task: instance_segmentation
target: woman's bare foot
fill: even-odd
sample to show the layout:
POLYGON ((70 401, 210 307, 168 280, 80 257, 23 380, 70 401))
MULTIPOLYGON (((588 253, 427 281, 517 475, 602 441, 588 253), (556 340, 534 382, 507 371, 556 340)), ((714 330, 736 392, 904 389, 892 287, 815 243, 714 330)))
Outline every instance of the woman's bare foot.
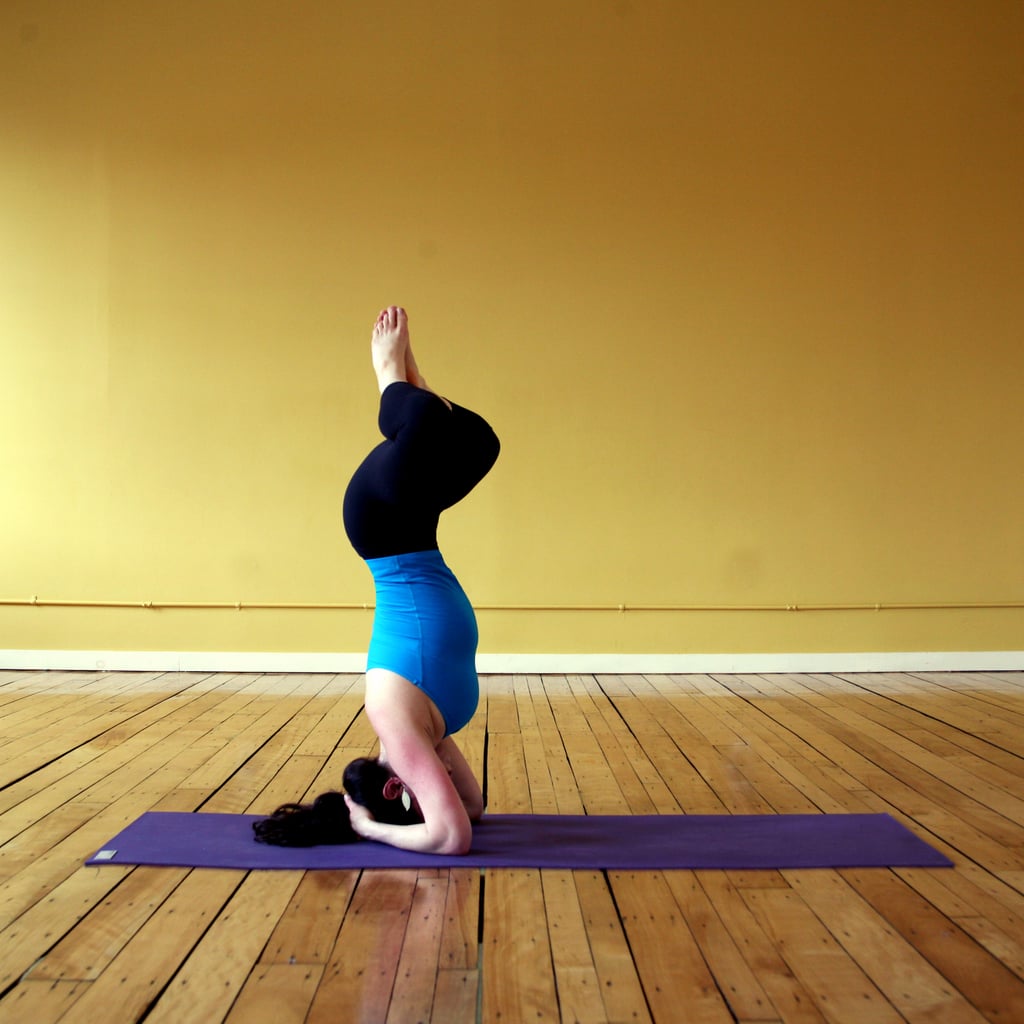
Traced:
POLYGON ((425 379, 419 370, 410 342, 407 348, 406 353, 406 372, 408 381, 421 389, 430 390, 425 379))
MULTIPOLYGON (((406 349, 406 376, 408 381, 417 387, 436 395, 437 394, 429 385, 426 380, 420 372, 411 348, 411 342, 406 349)), ((440 395, 437 395, 450 410, 452 407, 451 402, 447 399, 440 395)))
POLYGON ((409 341, 407 317, 403 308, 391 306, 381 311, 374 325, 371 340, 371 359, 381 393, 391 383, 408 380, 406 363, 409 341))
MULTIPOLYGON (((388 307, 379 314, 373 330, 371 345, 372 358, 381 393, 391 382, 406 381, 417 387, 435 394, 420 372, 412 352, 409 336, 407 314, 402 307, 388 307)), ((442 396, 438 396, 450 410, 452 404, 442 396)))

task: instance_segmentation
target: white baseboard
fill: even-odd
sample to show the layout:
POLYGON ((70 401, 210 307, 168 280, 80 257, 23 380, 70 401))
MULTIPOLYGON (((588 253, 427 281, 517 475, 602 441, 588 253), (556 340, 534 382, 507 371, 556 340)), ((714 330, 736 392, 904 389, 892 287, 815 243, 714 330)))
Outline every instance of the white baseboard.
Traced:
MULTIPOLYGON (((921 671, 1024 671, 1024 651, 928 652, 876 652, 737 654, 719 653, 697 654, 479 654, 476 662, 481 674, 596 674, 878 672, 921 671)), ((0 650, 0 670, 169 671, 273 673, 361 673, 365 666, 366 653, 204 652, 21 650, 0 650)))

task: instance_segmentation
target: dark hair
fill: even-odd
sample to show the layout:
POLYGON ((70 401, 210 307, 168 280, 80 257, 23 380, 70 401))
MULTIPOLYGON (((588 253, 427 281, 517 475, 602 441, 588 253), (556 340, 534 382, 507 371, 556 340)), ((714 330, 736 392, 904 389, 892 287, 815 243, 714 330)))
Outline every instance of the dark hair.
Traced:
MULTIPOLYGON (((343 794, 337 791, 328 791, 316 797, 312 804, 287 803, 277 808, 270 817, 252 823, 256 841, 270 845, 302 847, 351 843, 359 840, 350 823, 348 810, 343 794)), ((385 797, 384 787, 395 775, 377 759, 359 758, 349 763, 343 774, 343 786, 354 801, 366 807, 378 822, 400 825, 419 823, 423 820, 413 806, 407 810, 400 799, 385 797)))

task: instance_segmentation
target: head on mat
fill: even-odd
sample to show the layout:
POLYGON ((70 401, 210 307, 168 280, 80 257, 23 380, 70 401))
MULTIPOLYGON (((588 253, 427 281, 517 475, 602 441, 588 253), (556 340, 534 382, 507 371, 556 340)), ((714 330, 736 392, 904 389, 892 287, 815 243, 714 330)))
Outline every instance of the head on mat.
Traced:
MULTIPOLYGON (((351 826, 349 809, 343 793, 329 790, 320 795, 310 804, 289 803, 278 807, 271 816, 253 824, 256 841, 271 845, 297 847, 301 846, 332 845, 354 842, 360 838, 351 826)), ((376 821, 392 825, 407 825, 421 823, 422 818, 410 793, 388 767, 375 758, 357 758, 347 766, 343 775, 344 790, 354 802, 367 809, 376 821)))

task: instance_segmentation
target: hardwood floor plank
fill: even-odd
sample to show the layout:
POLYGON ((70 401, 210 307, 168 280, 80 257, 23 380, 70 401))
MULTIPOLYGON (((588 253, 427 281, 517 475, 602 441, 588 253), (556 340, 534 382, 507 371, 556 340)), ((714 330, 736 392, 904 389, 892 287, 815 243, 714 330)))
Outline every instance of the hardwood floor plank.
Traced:
POLYGON ((291 898, 301 878, 301 872, 289 871, 251 872, 246 877, 175 974, 171 982, 155 1003, 146 1018, 150 1024, 176 1024, 191 1020, 221 1020, 226 1016, 249 975, 274 927, 291 898))
POLYGON ((322 977, 323 966, 313 964, 261 963, 251 973, 224 1021, 228 1024, 304 1024, 315 993, 322 977))
POLYGON ((960 794, 936 777, 922 771, 871 737, 855 732, 826 711, 819 700, 786 700, 760 697, 753 699, 758 706, 785 728, 803 735, 867 790, 879 796, 927 829, 944 836, 963 853, 995 868, 1011 869, 1018 861, 1000 842, 999 837, 1016 837, 1015 826, 960 794))
POLYGON ((541 877, 558 1001, 563 1019, 584 1022, 598 1022, 604 1018, 604 1010, 600 982, 592 954, 573 871, 545 871, 541 877))
POLYGON ((504 734, 516 734, 520 732, 516 703, 513 691, 515 680, 514 676, 491 676, 487 683, 487 726, 489 735, 504 734))
POLYGON ((600 723, 591 718, 591 724, 614 770, 616 765, 623 765, 616 773, 621 790, 634 808, 633 813, 677 814, 681 812, 680 804, 650 758, 644 746, 632 732, 610 699, 603 691, 595 678, 590 696, 600 723), (619 753, 608 750, 613 743, 619 753))
POLYGON ((994 1021, 1011 1021, 1024 1018, 1024 981, 891 872, 847 870, 841 873, 852 887, 951 984, 961 993, 988 1019, 994 1021))
POLYGON ((88 989, 88 984, 81 982, 62 982, 25 980, 6 998, 0 1001, 0 1024, 56 1024, 73 1004, 88 989))
MULTIPOLYGON (((976 702, 984 700, 984 694, 959 692, 912 676, 891 677, 883 675, 854 676, 856 685, 885 700, 886 709, 894 705, 913 717, 916 726, 946 739, 960 750, 967 751, 972 764, 990 765, 1017 779, 1024 777, 1024 757, 1002 748, 971 731, 985 729, 985 712, 976 702)), ((1017 693, 1019 711, 1024 715, 1021 695, 1017 693)))
MULTIPOLYGON (((327 708, 305 738, 297 746, 294 753, 298 756, 317 756, 325 758, 330 755, 340 739, 347 731, 361 710, 363 701, 362 687, 358 688, 358 692, 350 692, 357 688, 353 681, 341 697, 329 699, 327 708)), ((318 698, 316 702, 318 708, 321 702, 318 698)))
POLYGON ((446 872, 447 888, 438 962, 442 969, 458 972, 476 970, 478 963, 481 872, 477 869, 460 869, 456 868, 446 872))
POLYGON ((325 966, 333 949, 359 878, 358 871, 311 871, 305 873, 260 955, 260 964, 325 966))
POLYGON ((675 799, 679 808, 686 813, 699 814, 725 813, 726 809, 720 798, 665 729, 654 713, 647 707, 644 699, 634 695, 631 687, 637 683, 634 677, 619 677, 597 676, 598 681, 625 722, 642 747, 645 755, 675 799))
POLYGON ((737 1020, 759 1020, 770 1019, 778 1014, 776 1008, 734 939, 716 911, 694 872, 686 871, 664 872, 665 880, 713 976, 719 990, 737 1020))
POLYGON ((445 969, 439 971, 434 997, 434 1006, 441 1009, 431 1018, 439 1024, 476 1024, 478 1017, 479 983, 479 971, 473 970, 445 969))
POLYGON ((534 681, 526 677, 517 678, 516 704, 521 734, 523 761, 527 776, 531 811, 540 814, 554 814, 559 812, 559 796, 564 806, 567 797, 578 804, 578 787, 564 756, 561 741, 557 735, 552 743, 552 731, 546 726, 551 714, 543 691, 536 692, 534 681), (541 720, 546 723, 543 732, 540 724, 541 720))
POLYGON ((874 1024, 901 1024, 902 1016, 886 999, 884 995, 821 923, 799 896, 790 890, 770 889, 747 889, 742 892, 743 898, 763 929, 771 938, 791 971, 810 995, 818 1009, 829 1022, 870 1021, 874 1024))
POLYGON ((783 872, 793 889, 895 1008, 911 1024, 938 1022, 945 1024, 984 1024, 985 1018, 870 906, 849 885, 837 872, 824 870, 800 872, 791 871, 783 872))
POLYGON ((94 1024, 99 1020, 137 1020, 162 992, 205 933, 213 924, 244 877, 241 871, 192 871, 111 962, 62 1020, 62 1024, 94 1024))
MULTIPOLYGON (((30 975, 33 979, 56 981, 94 981, 188 874, 188 868, 138 868, 130 871, 86 916, 81 927, 68 931, 61 940, 33 966, 30 975)), ((85 872, 71 876, 70 882, 85 881, 85 872)))
MULTIPOLYGON (((890 713, 887 708, 880 708, 867 699, 853 695, 845 700, 842 708, 833 712, 838 720, 854 729, 860 737, 868 737, 913 765, 938 778, 961 794, 1013 821, 1024 820, 1024 800, 1001 786, 992 783, 951 761, 947 751, 939 753, 929 747, 930 730, 924 730, 918 734, 924 742, 916 742, 907 736, 908 717, 890 713)), ((908 721, 917 721, 917 715, 908 721)))
POLYGON ((416 881, 407 928, 397 969, 392 997, 388 1009, 387 1021, 391 1024, 405 1024, 410 1021, 451 1020, 454 1007, 447 1006, 434 1007, 434 998, 438 983, 441 937, 444 926, 448 885, 446 878, 421 876, 416 881))
POLYGON ((560 1020, 556 991, 556 984, 539 870, 530 869, 507 869, 489 873, 484 883, 484 927, 482 939, 482 1019, 486 1021, 524 1021, 551 1022, 560 1020))
POLYGON ((488 766, 485 795, 487 811, 491 813, 532 813, 532 804, 528 783, 528 775, 524 756, 522 736, 511 733, 497 733, 490 738, 488 750, 488 766))
POLYGON ((538 679, 532 685, 532 713, 537 729, 524 733, 524 752, 531 775, 531 806, 534 813, 583 814, 585 809, 578 781, 570 760, 543 683, 538 679))
POLYGON ((375 871, 362 872, 307 1017, 308 1024, 334 1024, 351 1021, 378 1024, 386 1020, 416 888, 416 873, 411 871, 375 871))
POLYGON ((722 996, 680 909, 674 899, 662 872, 617 872, 609 872, 610 885, 635 959, 648 1006, 655 1021, 671 1021, 685 1007, 686 1020, 695 1024, 730 1024, 734 1019, 722 996))
POLYGON ((457 740, 485 783, 488 812, 577 814, 887 812, 955 859, 955 869, 625 872, 449 869, 291 873, 81 866, 85 858, 146 809, 266 811, 339 785, 344 764, 378 746, 362 708, 363 676, 351 674, 0 672, 0 748, 11 755, 0 774, 0 1022, 121 1020, 296 1021, 578 1021, 668 1024, 706 1019, 757 1024, 1009 1022, 1024 1016, 1024 673, 879 673, 780 675, 524 675, 482 677, 480 710, 457 740))
POLYGON ((65 935, 87 916, 92 908, 107 896, 131 869, 115 868, 109 873, 77 871, 61 883, 53 886, 24 912, 14 915, 12 921, 0 931, 0 992, 23 976, 65 935))
POLYGON ((818 1024, 826 1019, 808 990, 796 976, 784 958, 782 949, 757 920, 741 894, 745 889, 778 888, 789 889, 788 884, 775 872, 749 872, 749 884, 739 888, 734 884, 731 873, 712 871, 694 872, 699 883, 719 917, 782 1021, 792 1024, 818 1024))
POLYGON ((603 748, 584 718, 581 726, 575 729, 566 730, 560 719, 560 713, 556 705, 553 709, 555 723, 561 736, 563 749, 572 773, 579 801, 588 814, 628 814, 629 805, 619 786, 615 773, 609 763, 603 748))
POLYGON ((606 1014, 607 1021, 646 1023, 651 1019, 634 958, 606 877, 602 872, 576 870, 573 874, 581 912, 606 1014))

